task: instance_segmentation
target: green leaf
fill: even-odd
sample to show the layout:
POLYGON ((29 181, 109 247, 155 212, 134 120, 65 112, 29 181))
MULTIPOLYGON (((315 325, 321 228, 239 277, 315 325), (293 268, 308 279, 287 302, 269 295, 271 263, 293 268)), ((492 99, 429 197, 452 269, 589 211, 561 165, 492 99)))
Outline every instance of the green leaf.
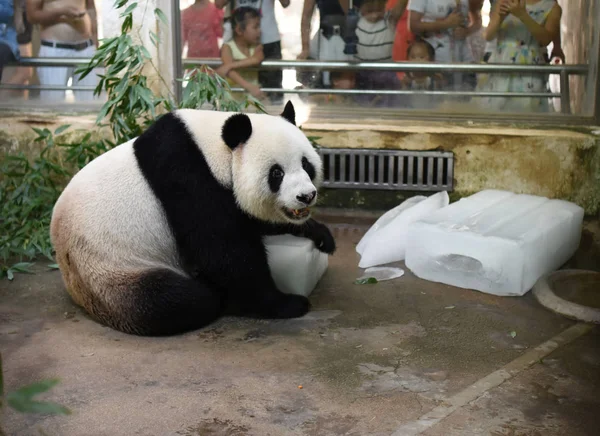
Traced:
POLYGON ((63 125, 58 127, 54 132, 54 135, 58 135, 68 129, 71 125, 69 124, 65 125, 63 125))
POLYGON ((52 264, 48 264, 47 267, 51 269, 59 269, 59 265, 56 263, 52 264))
POLYGON ((71 413, 69 409, 61 405, 54 403, 36 401, 32 398, 36 395, 46 392, 58 383, 59 379, 51 379, 28 385, 8 394, 6 397, 7 402, 9 406, 18 411, 24 413, 66 414, 70 414, 71 413))
POLYGON ((137 2, 133 2, 135 3, 130 4, 127 8, 123 13, 121 13, 120 17, 122 17, 130 13, 137 7, 138 3, 137 2))
POLYGON ((167 26, 169 25, 168 20, 166 16, 161 9, 157 8, 155 8, 154 11, 155 15, 167 26))
POLYGON ((14 275, 11 269, 9 269, 6 272, 7 278, 10 282, 11 281, 14 279, 14 275))
POLYGON ((17 272, 28 273, 32 272, 29 269, 33 264, 34 263, 22 262, 11 266, 11 269, 17 272))
POLYGON ((367 277, 369 278, 364 278, 356 279, 354 282, 354 284, 374 284, 378 283, 377 279, 373 277, 367 277))
POLYGON ((22 398, 30 399, 34 396, 46 392, 59 383, 59 379, 49 379, 27 385, 15 391, 11 393, 22 398))

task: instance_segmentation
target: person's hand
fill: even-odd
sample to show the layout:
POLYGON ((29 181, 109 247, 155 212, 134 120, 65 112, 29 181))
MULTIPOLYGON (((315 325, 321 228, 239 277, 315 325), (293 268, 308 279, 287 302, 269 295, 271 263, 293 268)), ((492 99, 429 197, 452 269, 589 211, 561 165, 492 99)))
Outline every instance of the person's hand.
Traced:
POLYGON ((463 17, 462 16, 458 11, 454 11, 448 16, 444 19, 444 22, 448 29, 449 28, 455 28, 461 25, 463 21, 463 17))
POLYGON ((263 92, 258 85, 256 85, 252 84, 249 88, 248 90, 253 97, 259 100, 263 100, 266 96, 263 92))
POLYGON ((442 73, 435 73, 432 77, 434 80, 434 90, 439 90, 443 88, 446 84, 446 79, 442 73))
POLYGON ((526 0, 504 0, 500 6, 500 12, 504 11, 507 15, 509 13, 513 15, 518 18, 522 17, 527 14, 526 5, 526 0))
POLYGON ((554 47, 551 53, 550 59, 551 57, 551 59, 556 57, 560 59, 564 65, 565 61, 566 63, 565 55, 563 51, 560 47, 554 47))
POLYGON ((299 60, 306 60, 309 56, 309 51, 308 49, 304 50, 304 48, 297 57, 296 59, 299 60))
POLYGON ((264 59, 265 58, 262 44, 256 47, 256 48, 253 55, 250 57, 257 63, 255 64, 260 64, 264 59))
POLYGON ((66 20, 64 21, 68 21, 77 20, 83 18, 86 14, 87 12, 76 7, 71 6, 67 6, 63 8, 62 7, 61 13, 62 11, 62 18, 66 20))
POLYGON ((462 27, 457 27, 454 31, 454 38, 457 40, 464 40, 467 36, 468 33, 466 28, 462 27))
POLYGON ((499 0, 499 6, 498 13, 499 15, 501 20, 503 20, 507 17, 508 13, 507 9, 504 6, 506 2, 506 0, 499 0))
POLYGON ((231 70, 231 68, 229 64, 223 64, 214 71, 219 75, 223 77, 226 77, 231 70))
POLYGON ((405 73, 405 74, 401 80, 401 85, 403 89, 410 89, 412 84, 412 78, 410 74, 409 73, 405 73))

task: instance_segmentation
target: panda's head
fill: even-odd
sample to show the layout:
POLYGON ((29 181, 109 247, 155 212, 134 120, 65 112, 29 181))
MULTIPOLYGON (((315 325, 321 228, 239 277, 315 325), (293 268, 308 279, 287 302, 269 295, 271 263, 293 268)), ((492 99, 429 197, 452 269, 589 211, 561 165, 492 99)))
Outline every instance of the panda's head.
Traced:
POLYGON ((221 128, 222 139, 232 151, 232 187, 237 201, 242 210, 259 219, 276 223, 303 224, 310 216, 310 208, 317 203, 317 191, 322 181, 322 160, 301 130, 295 124, 295 112, 292 103, 288 102, 281 116, 258 114, 247 115, 239 113, 229 117, 221 128))

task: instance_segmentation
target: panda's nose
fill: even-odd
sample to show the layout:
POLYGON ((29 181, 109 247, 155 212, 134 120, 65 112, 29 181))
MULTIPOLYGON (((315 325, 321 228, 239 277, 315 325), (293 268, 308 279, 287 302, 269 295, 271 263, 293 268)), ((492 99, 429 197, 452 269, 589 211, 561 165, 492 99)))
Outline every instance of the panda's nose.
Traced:
POLYGON ((315 197, 316 195, 316 191, 312 191, 312 192, 308 194, 304 194, 298 195, 296 196, 297 200, 305 204, 310 204, 315 197))

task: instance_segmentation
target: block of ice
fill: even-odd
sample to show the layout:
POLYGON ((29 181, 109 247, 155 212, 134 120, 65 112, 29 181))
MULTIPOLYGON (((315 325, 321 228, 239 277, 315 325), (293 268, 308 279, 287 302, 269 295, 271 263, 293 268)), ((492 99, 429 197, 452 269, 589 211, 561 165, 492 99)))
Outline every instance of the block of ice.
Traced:
POLYGON ((448 205, 449 199, 447 192, 443 191, 429 197, 419 196, 411 197, 398 206, 382 215, 373 225, 357 245, 356 250, 362 256, 358 267, 365 268, 400 261, 405 258, 406 240, 408 233, 408 227, 410 223, 430 214, 436 210, 448 205))
POLYGON ((282 292, 307 296, 312 292, 328 267, 328 255, 316 249, 312 240, 291 235, 265 236, 264 241, 267 251, 270 270, 276 285, 282 292))
POLYGON ((407 243, 405 264, 414 274, 424 279, 501 296, 519 296, 527 293, 541 276, 558 268, 572 256, 579 246, 584 212, 582 208, 570 202, 529 195, 518 195, 507 191, 485 190, 447 206, 411 224, 407 243))

